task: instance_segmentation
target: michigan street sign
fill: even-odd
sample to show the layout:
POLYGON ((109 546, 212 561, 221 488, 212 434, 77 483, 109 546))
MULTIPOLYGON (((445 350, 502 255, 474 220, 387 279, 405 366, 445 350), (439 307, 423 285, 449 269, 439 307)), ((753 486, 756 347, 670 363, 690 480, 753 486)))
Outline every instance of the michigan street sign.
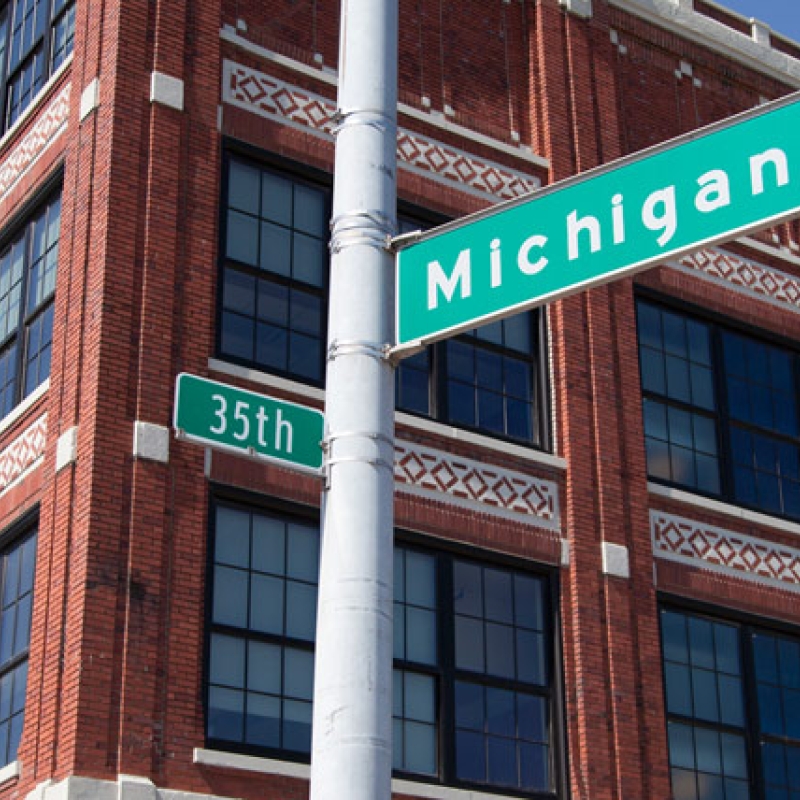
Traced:
POLYGON ((177 377, 173 425, 179 437, 197 443, 279 463, 297 469, 318 474, 322 465, 323 413, 317 410, 181 372, 177 377))
POLYGON ((800 215, 800 93, 769 104, 528 195, 414 237, 398 237, 396 275, 396 352, 409 351, 419 346, 634 272, 709 245, 800 215))

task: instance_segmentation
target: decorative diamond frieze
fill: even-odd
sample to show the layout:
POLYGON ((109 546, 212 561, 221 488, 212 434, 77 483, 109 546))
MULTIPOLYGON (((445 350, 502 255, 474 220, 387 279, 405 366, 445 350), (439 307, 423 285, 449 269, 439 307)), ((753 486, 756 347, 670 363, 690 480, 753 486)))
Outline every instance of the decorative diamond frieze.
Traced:
POLYGON ((57 95, 53 97, 43 112, 39 114, 35 124, 0 164, 0 202, 20 178, 36 161, 60 134, 65 130, 69 111, 70 84, 66 84, 57 95))
POLYGON ((800 549, 794 548, 712 526, 693 520, 657 511, 651 509, 650 518, 654 555, 659 558, 691 565, 747 580, 800 592, 800 549))
MULTIPOLYGON (((539 179, 466 152, 434 139, 400 127, 398 131, 397 156, 400 167, 448 184, 497 200, 512 199, 539 187, 541 183, 539 179)), ((336 106, 334 101, 246 66, 227 60, 223 64, 223 102, 282 123, 300 126, 327 138, 332 138, 335 125, 336 106)))
POLYGON ((800 309, 800 281, 797 277, 721 250, 706 248, 681 258, 679 264, 702 273, 707 276, 746 291, 757 298, 766 299, 796 309, 800 309))
POLYGON ((455 505, 480 510, 486 513, 529 522, 537 526, 557 531, 561 528, 557 484, 518 472, 493 466, 413 443, 396 440, 394 473, 396 486, 402 491, 451 503, 455 505))
POLYGON ((4 449, 0 453, 0 494, 4 491, 44 454, 47 431, 47 413, 36 420, 4 449))

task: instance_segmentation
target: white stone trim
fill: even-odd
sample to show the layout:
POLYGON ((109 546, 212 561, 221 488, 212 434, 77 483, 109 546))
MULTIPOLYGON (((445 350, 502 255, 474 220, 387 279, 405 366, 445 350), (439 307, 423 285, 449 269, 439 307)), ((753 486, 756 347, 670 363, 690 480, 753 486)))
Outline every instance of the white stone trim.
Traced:
POLYGON ((746 236, 736 240, 741 244, 745 245, 749 248, 773 257, 782 259, 796 266, 800 266, 800 256, 796 255, 792 250, 796 251, 799 247, 797 243, 791 241, 788 248, 782 245, 780 246, 771 245, 751 237, 746 236))
MULTIPOLYGON (((4 156, 0 164, 0 201, 4 200, 8 194, 30 171, 49 148, 66 131, 70 105, 71 83, 67 82, 58 93, 53 96, 47 105, 39 104, 37 118, 29 129, 4 156)), ((7 136, 0 140, 0 151, 8 140, 7 136)))
MULTIPOLYGON (((308 764, 298 763, 200 748, 195 748, 193 754, 193 762, 201 765, 255 772, 260 774, 277 775, 305 780, 310 780, 310 768, 308 764)), ((507 800, 507 795, 503 795, 459 789, 443 786, 393 778, 391 785, 392 793, 432 800, 507 800)))
POLYGON ((80 121, 83 122, 90 113, 99 107, 99 80, 96 76, 86 85, 82 91, 80 99, 79 116, 80 121))
POLYGON ((21 774, 21 764, 17 759, 0 768, 0 786, 10 781, 18 778, 21 774))
MULTIPOLYGON (((403 103, 398 103, 398 112, 402 114, 496 150, 530 162, 545 169, 549 169, 550 164, 549 159, 536 154, 526 145, 511 146, 507 143, 453 122, 443 113, 430 110, 431 106, 430 97, 421 97, 421 103, 425 111, 403 103)), ((338 84, 337 72, 327 67, 316 68, 258 45, 246 39, 230 26, 224 26, 220 33, 220 38, 248 52, 305 76, 313 78, 335 88, 338 84)))
POLYGON ((800 548, 791 547, 672 514, 656 510, 650 510, 650 522, 654 556, 659 559, 681 563, 759 584, 800 594, 800 548))
POLYGON ((193 753, 193 763, 198 764, 228 769, 233 769, 294 778, 305 780, 310 780, 310 764, 293 762, 203 748, 194 748, 193 753))
MULTIPOLYGON (((491 202, 516 199, 542 186, 540 177, 471 153, 453 145, 401 126, 397 130, 396 156, 398 168, 491 202)), ((334 100, 246 65, 225 58, 222 67, 222 103, 318 137, 332 144, 337 124, 337 108, 334 100)))
POLYGON ((745 257, 728 252, 720 248, 702 248, 683 257, 679 260, 668 261, 670 267, 677 270, 723 286, 728 290, 743 294, 753 299, 796 313, 800 312, 800 277, 745 257))
POLYGON ((179 111, 184 111, 184 80, 157 71, 153 71, 151 75, 150 98, 151 103, 158 103, 179 111))
POLYGON ((48 377, 44 382, 10 412, 0 420, 0 435, 10 427, 36 403, 49 389, 50 378, 48 377))
MULTIPOLYGON (((530 464, 561 471, 566 470, 567 463, 564 458, 513 443, 500 441, 489 436, 453 427, 444 423, 402 412, 396 412, 395 417, 396 422, 417 430, 439 436, 452 441, 461 442, 526 460, 530 464)), ((249 381, 270 388, 277 389, 318 402, 324 402, 325 394, 322 389, 214 358, 209 358, 207 367, 210 371, 249 381)))
POLYGON ((272 388, 292 393, 314 401, 320 402, 324 401, 325 395, 324 390, 265 372, 231 363, 226 361, 214 358, 208 358, 208 370, 262 385, 268 388, 272 388))
POLYGON ((414 429, 439 436, 455 442, 461 442, 520 458, 534 465, 540 465, 547 468, 565 471, 567 467, 566 459, 533 448, 502 441, 483 434, 454 427, 438 421, 399 411, 394 415, 397 422, 414 429))
POLYGON ((626 579, 630 578, 629 552, 626 546, 603 541, 601 544, 602 556, 602 570, 604 575, 626 579))
POLYGON ((561 547, 560 564, 562 567, 569 568, 571 561, 571 556, 570 543, 567 538, 561 538, 561 547))
MULTIPOLYGON (((800 60, 770 47, 763 42, 729 27, 718 21, 694 11, 691 0, 609 0, 610 4, 639 17, 718 52, 737 61, 796 87, 800 87, 800 60)), ((728 9, 724 10, 734 16, 739 16, 728 9)), ((748 22, 747 18, 739 17, 748 22)))
POLYGON ((664 486, 653 482, 648 482, 648 490, 650 494, 663 497, 726 516, 745 522, 773 529, 782 533, 800 537, 800 524, 724 502, 716 500, 687 491, 664 486))
POLYGON ((528 474, 461 457, 452 453, 401 440, 395 440, 394 470, 396 491, 435 500, 497 517, 524 523, 558 533, 561 527, 558 484, 528 474))
POLYGON ((569 12, 581 18, 591 18, 593 14, 592 4, 592 0, 559 0, 559 5, 569 12))
POLYGON ((228 800, 221 796, 162 788, 158 787, 147 777, 131 775, 119 775, 116 781, 105 780, 80 776, 70 776, 59 782, 55 782, 49 779, 36 786, 27 796, 26 800, 228 800))
POLYGON ((56 461, 56 472, 77 461, 77 446, 78 426, 73 426, 62 433, 59 437, 57 442, 56 461))
POLYGON ((150 460, 166 464, 169 460, 169 452, 170 432, 169 428, 152 423, 137 420, 134 422, 133 451, 134 457, 150 460))
POLYGON ((0 150, 2 150, 5 143, 11 139, 20 128, 24 126, 30 117, 37 114, 40 109, 40 100, 60 78, 65 71, 70 67, 73 57, 72 52, 65 61, 58 69, 48 80, 22 114, 15 122, 0 138, 0 150))

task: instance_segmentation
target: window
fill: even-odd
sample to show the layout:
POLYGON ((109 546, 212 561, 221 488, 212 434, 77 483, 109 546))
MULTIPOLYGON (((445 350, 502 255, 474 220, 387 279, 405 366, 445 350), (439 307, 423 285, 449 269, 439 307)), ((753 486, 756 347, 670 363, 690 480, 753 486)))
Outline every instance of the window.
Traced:
POLYGON ((694 800, 707 797, 722 800, 746 800, 751 797, 772 800, 794 800, 800 796, 800 638, 679 610, 661 609, 661 629, 668 723, 669 756, 674 800, 694 800))
MULTIPOLYGON (((446 784, 507 790, 529 796, 553 796, 559 783, 553 632, 549 581, 545 576, 437 551, 398 544, 395 549, 394 662, 393 687, 394 769, 406 777, 446 784)), ((318 547, 318 524, 278 512, 254 509, 221 502, 216 504, 207 698, 207 736, 211 745, 296 758, 309 756, 318 547)))
POLYGON ((0 551, 0 595, 2 602, 0 609, 0 767, 15 760, 23 726, 32 605, 36 541, 36 531, 28 531, 21 537, 17 537, 0 551))
POLYGON ((800 427, 798 421, 798 355, 792 350, 641 299, 637 306, 644 421, 648 470, 650 477, 769 512, 800 520, 800 427))
MULTIPOLYGON (((546 362, 543 312, 535 311, 516 315, 506 320, 490 324, 432 346, 401 361, 396 373, 396 401, 398 410, 432 417, 443 422, 547 449, 549 444, 545 413, 547 393, 543 366, 546 362)), ((420 223, 401 216, 398 229, 403 233, 421 229, 420 223)))
POLYGON ((70 0, 8 0, 0 5, 0 86, 3 98, 3 116, 0 132, 12 126, 30 104, 47 80, 70 55, 73 45, 75 18, 75 3, 70 0))
POLYGON ((329 189, 245 160, 237 156, 228 158, 223 227, 224 233, 219 351, 224 357, 319 385, 323 382, 328 263, 329 189))
POLYGON ((207 733, 209 741, 247 748, 264 748, 292 753, 310 753, 311 739, 311 710, 318 560, 318 525, 304 520, 220 503, 216 508, 213 560, 213 591, 208 678, 208 710, 207 733))
POLYGON ((5 416, 10 410, 48 378, 50 370, 54 299, 58 255, 61 197, 55 197, 42 206, 14 233, 9 241, 0 247, 0 417, 5 416))
MULTIPOLYGON (((328 271, 328 225, 330 214, 330 187, 231 153, 227 158, 222 223, 223 233, 218 350, 221 357, 318 386, 323 385, 327 319, 328 271)), ((544 316, 536 312, 515 316, 429 348, 403 360, 397 369, 396 392, 398 409, 519 442, 547 448, 544 316)), ((399 232, 418 230, 421 224, 408 218, 399 218, 399 232)))

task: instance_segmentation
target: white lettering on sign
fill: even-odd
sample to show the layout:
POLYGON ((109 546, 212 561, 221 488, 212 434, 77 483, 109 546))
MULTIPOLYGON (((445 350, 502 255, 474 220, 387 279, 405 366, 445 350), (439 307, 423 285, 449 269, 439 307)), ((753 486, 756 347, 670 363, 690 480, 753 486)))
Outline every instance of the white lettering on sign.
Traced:
MULTIPOLYGON (((523 275, 534 276, 550 264, 546 249, 553 235, 537 232, 526 237, 509 261, 500 236, 492 238, 486 251, 473 253, 472 248, 461 249, 451 272, 438 259, 427 262, 427 310, 438 309, 440 298, 446 303, 452 303, 457 294, 462 299, 469 298, 477 281, 473 279, 473 266, 477 275, 488 275, 488 289, 502 288, 505 271, 512 263, 523 275), (488 260, 488 271, 484 272, 488 260)), ((624 195, 617 193, 610 198, 610 214, 593 214, 574 209, 565 218, 566 257, 570 261, 601 252, 606 245, 606 220, 610 217, 610 241, 612 246, 624 245, 636 221, 626 210, 624 195)), ((640 230, 655 234, 655 242, 664 249, 680 231, 680 201, 688 202, 687 189, 671 184, 654 189, 646 196, 639 211, 640 230)), ((723 169, 710 169, 695 179, 697 190, 691 189, 694 208, 702 214, 711 214, 736 202, 747 202, 743 192, 736 196, 732 193, 730 175, 723 169)), ((778 148, 771 148, 748 157, 751 198, 760 195, 770 188, 779 188, 790 184, 789 162, 785 152, 778 148)))
POLYGON ((448 278, 438 260, 428 263, 428 310, 437 309, 439 290, 443 294, 447 302, 451 301, 457 287, 460 283, 461 287, 460 295, 463 300, 471 295, 471 257, 469 248, 459 253, 453 273, 448 278))
POLYGON ((273 425, 269 425, 271 419, 264 406, 259 405, 253 414, 251 404, 243 400, 236 400, 231 421, 228 417, 228 404, 223 394, 213 394, 212 399, 216 404, 214 416, 218 422, 208 428, 209 432, 216 435, 222 435, 228 430, 229 422, 233 423, 232 434, 234 439, 246 444, 251 435, 251 430, 255 431, 258 445, 263 448, 270 448, 269 437, 271 433, 274 449, 291 454, 293 447, 293 428, 291 423, 283 417, 283 410, 278 407, 273 425), (255 424, 251 425, 253 419, 255 424))

